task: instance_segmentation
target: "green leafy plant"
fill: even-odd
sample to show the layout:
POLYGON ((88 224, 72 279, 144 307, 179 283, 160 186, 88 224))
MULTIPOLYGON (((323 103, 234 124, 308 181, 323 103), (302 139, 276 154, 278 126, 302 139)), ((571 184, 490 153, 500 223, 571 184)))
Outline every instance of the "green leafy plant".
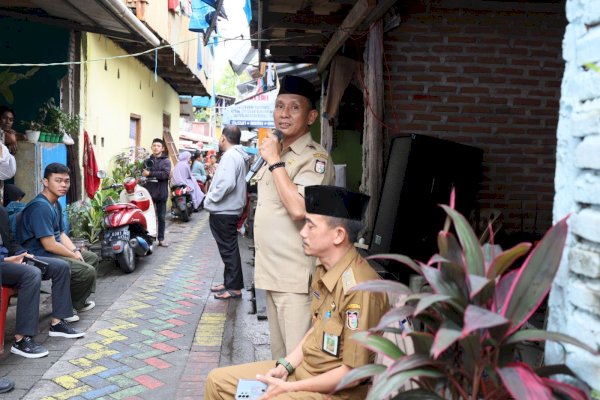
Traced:
POLYGON ((88 238, 87 229, 86 218, 85 214, 87 213, 90 206, 88 200, 87 200, 73 202, 67 206, 67 215, 69 220, 70 232, 70 237, 75 238, 88 238))
POLYGON ((39 131, 41 130, 42 124, 39 122, 34 120, 30 121, 23 120, 22 119, 21 124, 25 126, 30 130, 35 131, 39 131))
POLYGON ((117 191, 113 189, 98 190, 95 194, 93 199, 87 199, 75 202, 67 206, 67 210, 69 221, 71 228, 71 237, 84 238, 88 240, 90 244, 97 243, 100 239, 100 235, 104 228, 104 214, 103 207, 109 202, 109 198, 117 199, 119 195, 117 191))
POLYGON ((144 161, 149 157, 150 153, 143 147, 137 147, 135 152, 133 148, 126 152, 122 152, 113 157, 112 161, 114 166, 111 172, 112 179, 116 182, 122 182, 127 177, 137 177, 141 176, 144 165, 144 161))
MULTIPOLYGON (((73 135, 78 133, 81 123, 81 119, 79 115, 75 114, 71 115, 63 110, 55 103, 54 98, 51 98, 45 102, 39 110, 39 120, 34 122, 39 126, 39 130, 45 132, 58 134, 62 136, 66 133, 73 135)), ((33 122, 27 122, 31 125, 33 122)))
POLYGON ((406 297, 403 305, 394 307, 382 317, 378 325, 367 332, 359 332, 353 337, 363 345, 391 361, 390 365, 372 364, 352 370, 340 383, 338 390, 352 382, 373 376, 377 377, 367 399, 386 399, 394 395, 402 385, 410 381, 417 385, 418 389, 400 392, 395 399, 534 399, 570 398, 576 400, 587 398, 584 392, 574 386, 549 378, 555 374, 573 374, 565 365, 547 366, 535 369, 519 359, 517 349, 521 344, 548 340, 578 346, 594 354, 598 354, 597 350, 567 335, 538 329, 524 329, 528 320, 544 300, 558 269, 568 230, 566 218, 554 225, 532 251, 530 243, 522 243, 498 254, 491 253, 487 258, 475 234, 465 218, 455 210, 453 193, 450 206, 442 206, 448 216, 444 227, 438 236, 438 253, 425 264, 401 255, 382 255, 377 257, 391 259, 406 265, 423 277, 432 292, 413 293, 409 287, 398 282, 380 280, 362 283, 351 289, 393 293, 406 297), (414 354, 406 354, 393 342, 376 334, 382 330, 413 339, 414 354), (402 330, 392 325, 406 318, 413 323, 414 331, 402 330), (525 255, 525 261, 515 268, 515 262, 525 255))
POLYGON ((24 73, 17 73, 13 72, 8 69, 0 71, 0 93, 8 103, 12 104, 14 100, 14 96, 10 87, 19 81, 24 79, 28 79, 32 77, 39 69, 39 67, 32 68, 24 73))

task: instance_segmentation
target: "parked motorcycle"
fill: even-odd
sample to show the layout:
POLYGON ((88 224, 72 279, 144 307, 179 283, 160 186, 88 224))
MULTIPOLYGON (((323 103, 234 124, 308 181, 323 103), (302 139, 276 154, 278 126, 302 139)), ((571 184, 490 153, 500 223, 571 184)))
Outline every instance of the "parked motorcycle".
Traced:
POLYGON ((192 189, 186 185, 175 185, 171 187, 171 204, 172 202, 171 213, 172 215, 181 219, 185 222, 188 222, 194 210, 193 202, 192 197, 192 189))
POLYGON ((120 268, 127 273, 134 272, 136 265, 136 256, 144 256, 152 253, 156 239, 157 229, 156 213, 152 199, 147 189, 139 184, 146 178, 140 178, 140 183, 137 178, 127 177, 122 184, 116 183, 102 189, 121 189, 119 203, 114 203, 111 198, 109 202, 104 208, 106 229, 103 233, 101 258, 116 260, 120 268))

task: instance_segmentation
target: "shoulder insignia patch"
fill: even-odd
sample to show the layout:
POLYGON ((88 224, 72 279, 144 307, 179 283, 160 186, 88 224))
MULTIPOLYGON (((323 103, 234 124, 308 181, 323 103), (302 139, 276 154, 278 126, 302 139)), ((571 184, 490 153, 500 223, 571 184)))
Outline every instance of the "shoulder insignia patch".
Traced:
POLYGON ((359 321, 359 317, 360 311, 357 309, 346 310, 346 325, 348 329, 352 330, 356 330, 358 329, 359 321))
POLYGON ((315 172, 319 173, 320 174, 324 174, 326 169, 326 166, 327 162, 323 160, 317 159, 315 162, 315 169, 314 167, 315 172))
POLYGON ((348 268, 342 275, 342 281, 344 294, 346 294, 352 287, 356 286, 356 280, 353 272, 351 268, 348 268))

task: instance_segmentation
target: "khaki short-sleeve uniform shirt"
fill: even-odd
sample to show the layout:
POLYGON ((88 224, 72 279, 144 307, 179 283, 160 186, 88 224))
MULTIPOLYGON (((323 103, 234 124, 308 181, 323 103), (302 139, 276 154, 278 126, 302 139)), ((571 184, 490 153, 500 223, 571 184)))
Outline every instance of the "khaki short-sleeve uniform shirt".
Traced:
MULTIPOLYGON (((292 293, 308 293, 310 277, 314 270, 315 259, 304 254, 299 233, 305 221, 293 221, 281 201, 271 173, 266 165, 257 172, 258 196, 254 227, 255 259, 255 283, 257 288, 274 291, 292 293)), ((330 185, 334 183, 334 169, 332 160, 323 147, 314 141, 308 132, 282 151, 281 159, 285 164, 286 173, 298 188, 299 193, 304 197, 304 187, 312 185, 330 185)))
POLYGON ((311 309, 314 321, 312 334, 303 344, 303 362, 295 371, 298 380, 321 374, 338 367, 342 364, 355 368, 372 362, 374 354, 352 339, 354 332, 365 331, 377 325, 381 317, 390 308, 386 294, 360 291, 356 292, 348 292, 350 288, 361 282, 381 278, 353 247, 329 272, 320 264, 316 269, 312 284, 312 298, 311 309))

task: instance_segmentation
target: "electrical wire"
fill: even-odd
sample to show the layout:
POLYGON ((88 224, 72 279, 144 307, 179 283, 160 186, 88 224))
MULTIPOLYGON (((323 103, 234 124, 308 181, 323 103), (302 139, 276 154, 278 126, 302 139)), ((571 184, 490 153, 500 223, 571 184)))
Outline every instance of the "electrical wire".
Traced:
MULTIPOLYGON (((364 97, 366 102, 367 108, 376 120, 385 128, 391 131, 396 131, 397 128, 389 126, 384 122, 383 117, 380 116, 374 111, 369 99, 369 91, 363 79, 362 69, 360 60, 357 60, 358 70, 357 77, 362 90, 364 91, 365 95, 364 97)), ((390 104, 393 108, 392 94, 391 89, 391 80, 389 71, 389 67, 387 64, 387 60, 385 54, 385 49, 382 42, 381 44, 383 59, 384 57, 384 63, 388 72, 388 81, 390 89, 390 104)), ((369 30, 369 32, 374 28, 375 24, 373 23, 369 30)), ((393 109, 394 118, 397 118, 393 109)))
MULTIPOLYGON (((173 48, 179 45, 197 41, 198 37, 171 44, 166 44, 135 53, 128 54, 81 61, 70 61, 46 63, 0 63, 0 67, 47 67, 58 66, 81 65, 94 62, 118 59, 134 58, 161 50, 167 48, 173 48)), ((285 38, 269 39, 254 39, 237 36, 232 38, 226 38, 219 40, 215 43, 211 42, 207 46, 213 46, 230 41, 250 41, 273 42, 283 42, 291 40, 314 37, 320 34, 309 34, 307 35, 299 35, 285 38)))

